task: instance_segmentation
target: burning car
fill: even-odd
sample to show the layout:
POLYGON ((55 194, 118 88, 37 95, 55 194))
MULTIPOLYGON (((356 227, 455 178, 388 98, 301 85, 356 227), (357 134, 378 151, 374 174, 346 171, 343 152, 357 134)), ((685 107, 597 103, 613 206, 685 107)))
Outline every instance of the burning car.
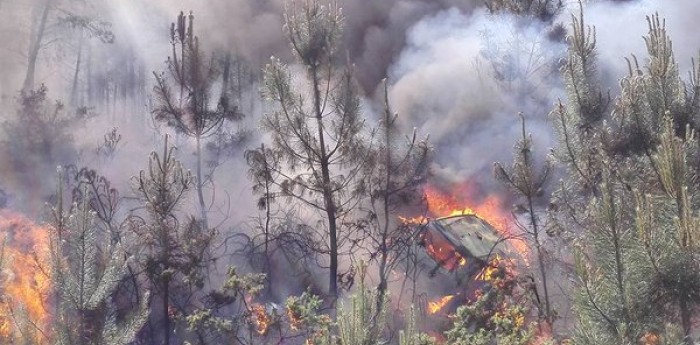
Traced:
POLYGON ((435 301, 428 303, 428 313, 433 314, 440 310, 453 311, 458 306, 465 303, 474 290, 488 284, 484 276, 493 263, 513 256, 507 240, 488 223, 476 215, 472 214, 465 214, 434 219, 423 223, 417 229, 414 237, 418 247, 417 254, 417 264, 418 268, 428 272, 430 277, 442 281, 440 285, 445 291, 430 291, 428 297, 435 301), (435 300, 432 295, 437 293, 439 297, 435 300))

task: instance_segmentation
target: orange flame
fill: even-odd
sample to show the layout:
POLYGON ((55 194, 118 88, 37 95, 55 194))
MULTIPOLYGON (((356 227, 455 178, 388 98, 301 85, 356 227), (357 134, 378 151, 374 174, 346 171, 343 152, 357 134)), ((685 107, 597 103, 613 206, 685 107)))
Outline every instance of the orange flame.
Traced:
POLYGON ((497 277, 495 277, 501 268, 501 258, 497 255, 487 266, 483 268, 481 272, 477 275, 477 279, 484 281, 492 281, 497 277))
POLYGON ((0 337, 7 339, 12 337, 12 333, 26 332, 18 322, 20 314, 24 314, 30 326, 32 333, 36 334, 35 343, 43 343, 40 338, 48 330, 49 316, 47 309, 51 283, 48 247, 49 239, 49 230, 36 224, 20 215, 0 210, 0 236, 6 237, 2 258, 2 276, 0 280, 0 291, 4 296, 0 303, 0 337))
POLYGON ((425 190, 429 213, 434 216, 439 217, 462 215, 475 215, 489 223, 502 233, 507 229, 509 216, 504 207, 499 197, 495 195, 489 195, 481 201, 470 200, 469 197, 470 192, 468 187, 461 187, 455 188, 457 194, 463 196, 460 200, 455 196, 446 194, 441 192, 434 187, 428 186, 425 190))
MULTIPOLYGON (((529 248, 525 242, 513 237, 517 237, 512 233, 510 226, 512 219, 503 202, 498 196, 494 194, 488 195, 480 201, 472 200, 469 196, 473 194, 472 188, 469 184, 453 188, 455 194, 451 195, 446 194, 431 186, 425 187, 425 195, 428 207, 429 214, 435 217, 442 217, 462 215, 475 215, 488 223, 506 239, 513 239, 508 242, 521 258, 527 261, 529 254, 529 248), (454 196, 458 194, 461 198, 454 196)), ((420 218, 408 218, 407 220, 411 221, 422 220, 418 223, 426 222, 420 218)))
POLYGON ((255 327, 255 331, 260 335, 264 335, 267 333, 270 323, 270 317, 267 312, 264 306, 255 302, 251 307, 251 315, 253 323, 255 327))
POLYGON ((290 328, 292 331, 296 331, 300 329, 303 323, 303 319, 302 319, 301 315, 297 314, 292 308, 287 308, 286 313, 290 323, 290 328))
POLYGON ((435 314, 444 308, 450 301, 454 299, 455 295, 448 295, 440 298, 434 301, 429 302, 428 305, 428 310, 429 314, 435 314))

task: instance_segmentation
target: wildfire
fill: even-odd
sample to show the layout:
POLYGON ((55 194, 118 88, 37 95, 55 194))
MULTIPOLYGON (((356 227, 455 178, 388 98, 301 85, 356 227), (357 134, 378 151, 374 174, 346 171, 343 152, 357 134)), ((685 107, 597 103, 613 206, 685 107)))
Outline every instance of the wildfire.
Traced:
POLYGON ((303 323, 303 321, 302 317, 291 308, 287 308, 286 313, 290 323, 290 328, 292 331, 296 331, 300 329, 303 323))
POLYGON ((426 250, 441 266, 450 271, 454 270, 459 266, 466 266, 467 260, 455 250, 445 237, 437 233, 430 233, 426 232, 421 234, 421 238, 425 244, 426 250))
MULTIPOLYGON (((506 239, 511 239, 515 237, 512 233, 508 225, 511 218, 502 200, 496 195, 492 194, 487 196, 480 201, 475 201, 469 198, 473 193, 472 188, 468 185, 454 187, 454 195, 448 195, 431 186, 427 186, 425 190, 425 195, 428 207, 429 214, 435 217, 444 217, 462 215, 475 215, 488 223, 506 239)), ((526 243, 517 239, 508 241, 511 247, 526 261, 529 255, 529 249, 526 243)), ((421 218, 407 218, 401 220, 406 220, 412 223, 420 220, 419 224, 426 221, 421 218)))
POLYGON ((448 303, 454 299, 455 295, 448 295, 440 298, 434 301, 429 302, 428 305, 428 312, 431 314, 435 314, 444 308, 448 303))
POLYGON ((5 296, 0 301, 0 338, 5 339, 11 338, 14 332, 30 332, 35 334, 36 343, 41 343, 41 333, 46 332, 49 319, 47 307, 51 281, 49 269, 49 253, 47 252, 49 231, 20 215, 0 210, 0 236, 6 239, 2 253, 2 276, 0 276, 0 293, 5 296))
POLYGON ((512 261, 505 260, 498 255, 496 255, 489 263, 486 267, 484 267, 480 273, 476 277, 476 279, 484 281, 493 281, 498 278, 497 276, 499 272, 504 271, 507 273, 513 273, 514 269, 512 261))
POLYGON ((255 331, 260 335, 265 335, 267 332, 271 322, 270 316, 268 314, 264 306, 255 302, 251 307, 251 315, 253 323, 255 327, 255 331))
POLYGON ((479 202, 468 199, 471 192, 469 187, 457 187, 455 195, 461 196, 461 198, 451 195, 446 194, 433 187, 429 186, 425 190, 425 194, 428 206, 428 210, 431 215, 439 217, 462 215, 475 215, 486 221, 500 231, 505 231, 509 217, 499 197, 495 195, 489 195, 479 202))

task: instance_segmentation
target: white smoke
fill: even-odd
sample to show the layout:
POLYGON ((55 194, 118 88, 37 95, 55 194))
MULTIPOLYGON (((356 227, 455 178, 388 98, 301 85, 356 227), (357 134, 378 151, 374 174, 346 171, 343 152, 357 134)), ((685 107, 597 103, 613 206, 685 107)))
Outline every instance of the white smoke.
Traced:
POLYGON ((419 128, 421 132, 429 134, 438 154, 436 171, 441 178, 456 182, 476 178, 480 184, 492 184, 490 171, 493 161, 510 161, 512 147, 520 132, 518 113, 522 112, 528 120, 528 131, 533 133, 533 137, 541 155, 552 145, 552 132, 546 118, 553 103, 562 93, 555 63, 565 54, 565 44, 547 39, 548 27, 537 21, 524 20, 508 15, 491 15, 482 10, 471 15, 452 9, 424 19, 410 29, 406 47, 391 69, 391 98, 405 125, 419 128))
MULTIPOLYGON (((697 20, 700 16, 700 7, 696 0, 678 0, 674 1, 652 0, 641 0, 618 3, 613 3, 605 1, 592 2, 584 6, 584 16, 588 25, 595 26, 596 32, 598 55, 602 76, 608 85, 613 91, 618 88, 617 81, 628 73, 628 68, 624 57, 630 57, 632 53, 638 57, 640 65, 644 65, 647 54, 643 36, 648 34, 648 24, 645 17, 658 13, 662 19, 666 20, 667 31, 673 42, 674 53, 682 75, 691 68, 691 58, 697 58, 700 47, 700 34, 695 28, 697 20)), ((571 13, 578 15, 579 11, 578 4, 571 4, 563 14, 561 18, 563 22, 569 23, 571 13)))

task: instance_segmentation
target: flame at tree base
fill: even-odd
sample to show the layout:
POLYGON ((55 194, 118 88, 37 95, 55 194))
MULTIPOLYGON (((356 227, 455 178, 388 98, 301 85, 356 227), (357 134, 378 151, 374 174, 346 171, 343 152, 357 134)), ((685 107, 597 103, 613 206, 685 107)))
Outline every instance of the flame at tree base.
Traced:
POLYGON ((0 339, 8 341, 16 335, 21 334, 25 337, 31 337, 36 344, 47 343, 45 338, 50 317, 47 309, 51 284, 49 258, 49 229, 35 224, 30 220, 20 215, 4 210, 0 210, 0 242, 2 246, 0 285, 0 293, 3 297, 0 301, 0 339))
POLYGON ((455 295, 448 295, 440 298, 434 301, 429 302, 428 305, 428 312, 431 314, 435 314, 444 308, 448 303, 454 299, 455 295))
POLYGON ((251 307, 251 316, 255 330, 259 335, 263 336, 267 334, 271 321, 270 317, 267 312, 266 308, 262 305, 257 303, 253 303, 251 307))

